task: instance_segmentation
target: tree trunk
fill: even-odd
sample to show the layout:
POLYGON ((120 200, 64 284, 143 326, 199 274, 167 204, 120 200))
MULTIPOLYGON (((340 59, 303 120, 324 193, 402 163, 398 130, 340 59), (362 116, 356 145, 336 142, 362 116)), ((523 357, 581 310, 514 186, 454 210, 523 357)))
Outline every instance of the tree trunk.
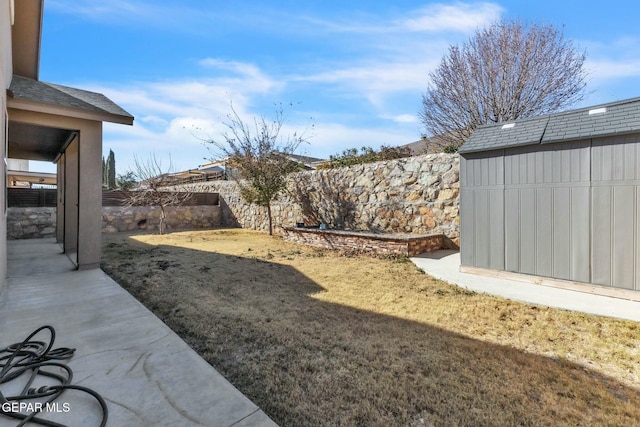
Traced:
POLYGON ((161 213, 160 217, 159 230, 159 234, 162 235, 164 234, 165 219, 166 219, 165 207, 161 205, 160 204, 161 213))
POLYGON ((266 206, 267 208, 268 219, 269 231, 269 235, 271 235, 273 234, 272 225, 272 217, 271 206, 269 202, 268 202, 266 206))

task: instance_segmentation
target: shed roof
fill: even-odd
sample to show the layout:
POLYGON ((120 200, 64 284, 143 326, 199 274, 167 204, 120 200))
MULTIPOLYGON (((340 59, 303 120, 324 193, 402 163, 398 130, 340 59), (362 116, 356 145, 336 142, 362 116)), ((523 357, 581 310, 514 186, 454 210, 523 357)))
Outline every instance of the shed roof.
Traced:
POLYGON ((573 141, 577 140, 627 134, 640 132, 640 97, 570 111, 478 127, 468 140, 460 149, 460 153, 478 152, 520 146, 573 141))

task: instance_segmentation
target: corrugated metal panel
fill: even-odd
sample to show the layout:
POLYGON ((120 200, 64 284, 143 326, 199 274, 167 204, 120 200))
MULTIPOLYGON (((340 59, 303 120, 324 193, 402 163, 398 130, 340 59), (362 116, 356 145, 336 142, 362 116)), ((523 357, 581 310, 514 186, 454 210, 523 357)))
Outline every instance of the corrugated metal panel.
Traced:
POLYGON ((473 265, 477 267, 488 268, 496 270, 504 270, 504 202, 503 189, 476 189, 465 193, 461 201, 461 209, 472 209, 473 215, 468 215, 464 217, 462 226, 465 240, 462 246, 461 262, 465 265, 473 265))
POLYGON ((461 207, 460 211, 461 221, 461 264, 485 268, 504 269, 504 233, 503 218, 504 214, 503 195, 504 170, 502 152, 475 154, 461 156, 460 167, 461 190, 460 199, 461 207))
POLYGON ((634 162, 636 155, 629 156, 629 162, 625 158, 627 153, 635 151, 636 143, 623 137, 605 138, 593 142, 592 149, 592 179, 594 182, 609 181, 620 181, 624 179, 635 179, 638 167, 638 163, 634 162))
MULTIPOLYGON (((590 283, 591 277, 590 258, 591 236, 590 230, 591 228, 591 189, 587 186, 571 187, 571 198, 570 202, 571 218, 571 236, 570 240, 571 244, 570 256, 571 274, 569 277, 570 280, 590 283)), ((556 262, 564 262, 564 260, 556 259, 556 262)))
POLYGON ((612 192, 611 187, 607 186, 592 188, 592 245, 591 254, 592 274, 591 281, 596 284, 607 286, 611 286, 611 258, 612 232, 611 228, 612 220, 612 192))
POLYGON ((636 169, 637 171, 636 162, 636 152, 638 147, 637 144, 631 143, 627 143, 623 145, 624 154, 623 157, 624 168, 623 179, 626 180, 632 180, 636 179, 636 169))
POLYGON ((637 198, 638 187, 623 185, 605 185, 593 187, 592 191, 593 197, 592 209, 593 213, 592 278, 593 283, 602 285, 628 289, 634 289, 636 285, 636 274, 635 269, 638 243, 636 230, 638 221, 637 198))
POLYGON ((505 268, 510 271, 574 280, 588 281, 589 269, 588 245, 586 251, 586 261, 580 264, 576 259, 581 244, 589 241, 589 193, 588 189, 590 162, 589 141, 581 141, 567 145, 549 145, 542 147, 528 147, 506 150, 505 163, 505 268), (572 210, 572 199, 577 199, 581 206, 581 212, 572 210))
POLYGON ((512 185, 554 183, 588 182, 590 178, 590 170, 589 141, 581 141, 568 145, 548 145, 540 147, 535 147, 536 151, 531 151, 533 147, 506 150, 504 163, 505 173, 505 185, 512 185))
MULTIPOLYGON (((640 290, 640 224, 636 221, 634 233, 635 239, 635 261, 634 265, 635 269, 635 283, 634 290, 640 290)), ((636 206, 635 215, 637 219, 640 214, 640 186, 636 186, 636 206)))
POLYGON ((571 188, 566 187, 564 188, 556 188, 554 192, 553 215, 553 270, 551 276, 562 279, 571 280, 572 239, 572 219, 571 215, 572 209, 571 192, 571 188))
POLYGON ((627 289, 640 289, 640 280, 638 276, 640 249, 638 232, 639 222, 638 196, 640 175, 640 135, 603 138, 592 142, 592 177, 593 187, 592 192, 593 202, 591 207, 593 214, 592 226, 593 236, 591 255, 593 283, 627 289))
MULTIPOLYGON (((467 266, 475 266, 475 233, 474 220, 475 216, 474 191, 462 187, 460 191, 460 248, 461 264, 467 266)), ((461 158, 461 169, 466 162, 461 158)))
POLYGON ((540 188, 536 190, 536 212, 535 210, 536 234, 535 239, 536 263, 535 274, 548 277, 552 276, 553 262, 553 231, 554 227, 553 220, 553 189, 549 188, 540 188))
POLYGON ((505 236, 504 240, 505 248, 505 270, 513 272, 520 272, 520 243, 521 239, 520 234, 520 190, 505 188, 505 216, 504 220, 505 224, 505 236))
POLYGON ((497 190, 489 190, 490 221, 489 222, 489 238, 487 251, 489 252, 489 268, 497 270, 504 270, 504 190, 501 189, 497 190))
POLYGON ((635 210, 636 202, 635 198, 636 188, 632 186, 615 186, 613 190, 613 221, 612 225, 613 231, 612 238, 613 242, 612 247, 612 285, 618 288, 634 289, 634 261, 635 257, 634 248, 635 244, 634 225, 637 220, 637 213, 635 210))
MULTIPOLYGON (((468 200, 461 205, 461 219, 463 250, 463 263, 476 266, 636 290, 640 290, 640 134, 629 134, 554 144, 519 146, 505 149, 502 164, 494 150, 484 159, 480 159, 485 153, 477 152, 466 173, 466 180, 462 182, 462 193, 468 192, 468 200), (465 253, 464 244, 471 241, 473 245, 473 254, 465 253), (473 237, 465 238, 466 229, 473 229, 473 237), (505 181, 501 187, 499 170, 505 181), (498 209, 503 209, 504 217, 500 217, 498 209), (473 215, 473 219, 464 216, 468 213, 473 215)), ((577 117, 569 117, 576 135, 581 134, 581 123, 596 123, 590 118, 577 117)))
POLYGON ((487 190, 475 190, 474 195, 474 199, 475 219, 474 223, 475 235, 475 250, 474 257, 476 267, 489 268, 489 251, 487 250, 489 242, 489 229, 488 225, 490 221, 489 208, 489 199, 487 190))
MULTIPOLYGON (((519 209, 520 223, 520 272, 527 274, 536 274, 536 250, 535 246, 536 238, 536 189, 524 188, 520 190, 520 205, 519 209)), ((518 214, 515 212, 509 214, 518 214)))
POLYGON ((464 157, 460 155, 459 172, 459 176, 460 190, 461 192, 470 185, 468 178, 468 170, 471 166, 471 162, 464 157))

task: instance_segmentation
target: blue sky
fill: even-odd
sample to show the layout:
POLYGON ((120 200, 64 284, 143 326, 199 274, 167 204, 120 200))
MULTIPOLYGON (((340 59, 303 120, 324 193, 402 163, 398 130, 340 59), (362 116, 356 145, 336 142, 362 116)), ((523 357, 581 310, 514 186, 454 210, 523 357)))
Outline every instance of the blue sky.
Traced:
POLYGON ((135 116, 134 127, 105 123, 103 151, 114 150, 119 174, 133 167, 133 155, 146 160, 152 152, 167 166, 170 157, 175 170, 192 169, 212 157, 200 139, 220 136, 231 104, 245 120, 258 116, 272 117, 276 103, 291 103, 285 131, 303 130, 314 124, 313 137, 300 150, 301 154, 324 158, 350 147, 396 145, 417 141, 423 131, 417 115, 428 83, 428 73, 436 67, 451 44, 462 44, 475 30, 503 17, 560 26, 578 49, 587 51, 588 94, 578 107, 640 96, 640 4, 630 1, 605 2, 584 0, 468 2, 380 1, 376 0, 326 1, 283 0, 277 1, 113 0, 45 0, 40 80, 102 92, 135 116))

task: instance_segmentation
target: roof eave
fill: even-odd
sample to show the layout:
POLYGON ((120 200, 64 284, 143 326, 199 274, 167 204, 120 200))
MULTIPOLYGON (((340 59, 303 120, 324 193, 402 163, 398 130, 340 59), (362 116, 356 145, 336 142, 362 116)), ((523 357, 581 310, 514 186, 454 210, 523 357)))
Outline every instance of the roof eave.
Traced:
POLYGON ((549 144, 580 141, 596 139, 638 134, 640 131, 640 129, 629 129, 627 130, 610 132, 599 134, 595 133, 586 135, 581 135, 574 137, 557 138, 549 139, 543 139, 542 144, 549 144))
POLYGON ((23 0, 14 2, 14 24, 12 27, 12 56, 13 73, 19 75, 38 80, 39 75, 43 14, 43 0, 23 0))
POLYGON ((48 104, 22 99, 13 98, 9 96, 7 99, 7 107, 15 109, 74 118, 96 121, 116 123, 118 124, 133 125, 134 119, 132 116, 118 115, 106 112, 99 112, 48 104))

